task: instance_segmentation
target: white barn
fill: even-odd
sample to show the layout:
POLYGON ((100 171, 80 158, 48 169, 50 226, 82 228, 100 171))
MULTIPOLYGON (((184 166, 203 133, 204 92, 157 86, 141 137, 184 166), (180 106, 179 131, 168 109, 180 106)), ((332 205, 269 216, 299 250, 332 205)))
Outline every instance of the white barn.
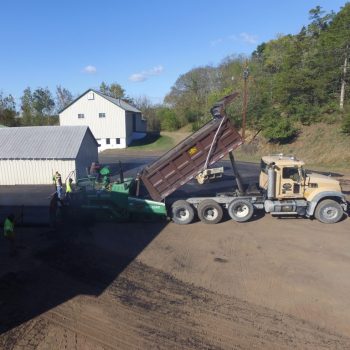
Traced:
POLYGON ((60 111, 59 115, 60 125, 64 126, 68 125, 72 126, 81 125, 85 125, 89 126, 99 145, 99 151, 112 148, 125 148, 135 139, 140 138, 145 136, 147 125, 146 121, 143 117, 141 111, 122 100, 105 95, 98 91, 89 89, 70 104, 60 111))
POLYGON ((86 169, 94 162, 98 160, 98 144, 87 126, 77 126, 73 127, 69 126, 35 126, 31 127, 12 127, 0 129, 0 185, 52 184, 52 175, 56 170, 61 173, 64 182, 70 173, 75 181, 78 178, 86 176, 86 169))

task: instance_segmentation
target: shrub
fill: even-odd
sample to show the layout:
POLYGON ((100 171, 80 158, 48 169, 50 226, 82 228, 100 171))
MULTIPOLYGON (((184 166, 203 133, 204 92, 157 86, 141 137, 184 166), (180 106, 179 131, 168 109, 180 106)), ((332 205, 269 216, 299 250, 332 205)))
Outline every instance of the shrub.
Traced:
POLYGON ((176 113, 172 110, 168 108, 163 108, 157 111, 157 116, 160 121, 162 131, 163 130, 170 131, 174 131, 178 129, 180 127, 180 123, 178 119, 177 118, 176 113))
POLYGON ((343 120, 341 129, 343 133, 350 134, 350 113, 349 113, 345 115, 343 120))
POLYGON ((280 117, 272 121, 271 118, 263 131, 263 135, 271 142, 280 143, 287 143, 297 136, 299 130, 293 124, 290 120, 284 117, 280 117))

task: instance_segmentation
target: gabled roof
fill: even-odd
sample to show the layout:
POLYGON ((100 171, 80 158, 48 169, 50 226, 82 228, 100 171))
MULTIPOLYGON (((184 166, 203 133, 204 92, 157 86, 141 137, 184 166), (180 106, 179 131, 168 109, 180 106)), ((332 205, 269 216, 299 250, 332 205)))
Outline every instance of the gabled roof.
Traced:
POLYGON ((93 135, 87 126, 32 126, 30 127, 12 127, 0 129, 0 159, 72 159, 76 158, 86 133, 90 134, 97 147, 98 145, 93 135))
POLYGON ((123 110, 137 113, 141 113, 141 111, 121 99, 117 99, 106 95, 96 90, 92 89, 89 89, 86 91, 69 104, 60 111, 58 112, 61 113, 76 102, 77 101, 83 96, 87 94, 87 93, 91 91, 106 99, 112 103, 123 109, 123 110))

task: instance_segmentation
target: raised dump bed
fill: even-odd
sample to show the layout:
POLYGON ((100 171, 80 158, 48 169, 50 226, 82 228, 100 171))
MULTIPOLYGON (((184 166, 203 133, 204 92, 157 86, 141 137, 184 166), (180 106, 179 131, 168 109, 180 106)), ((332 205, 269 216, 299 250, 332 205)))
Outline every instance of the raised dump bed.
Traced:
POLYGON ((157 160, 144 168, 139 177, 144 184, 153 200, 160 201, 196 176, 211 165, 215 163, 242 144, 242 139, 227 117, 216 114, 213 120, 206 124, 196 132, 188 137, 157 160))

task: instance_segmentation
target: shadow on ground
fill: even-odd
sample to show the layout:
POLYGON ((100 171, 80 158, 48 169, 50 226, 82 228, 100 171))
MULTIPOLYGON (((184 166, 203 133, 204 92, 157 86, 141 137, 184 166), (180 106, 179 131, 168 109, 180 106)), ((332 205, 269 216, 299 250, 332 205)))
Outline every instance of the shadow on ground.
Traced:
POLYGON ((8 331, 79 295, 99 296, 138 255, 162 230, 167 223, 163 222, 143 223, 118 223, 105 226, 101 223, 101 234, 92 234, 88 227, 81 226, 66 227, 56 232, 51 231, 47 228, 17 229, 22 237, 18 257, 9 257, 4 238, 0 238, 0 334, 8 331))

